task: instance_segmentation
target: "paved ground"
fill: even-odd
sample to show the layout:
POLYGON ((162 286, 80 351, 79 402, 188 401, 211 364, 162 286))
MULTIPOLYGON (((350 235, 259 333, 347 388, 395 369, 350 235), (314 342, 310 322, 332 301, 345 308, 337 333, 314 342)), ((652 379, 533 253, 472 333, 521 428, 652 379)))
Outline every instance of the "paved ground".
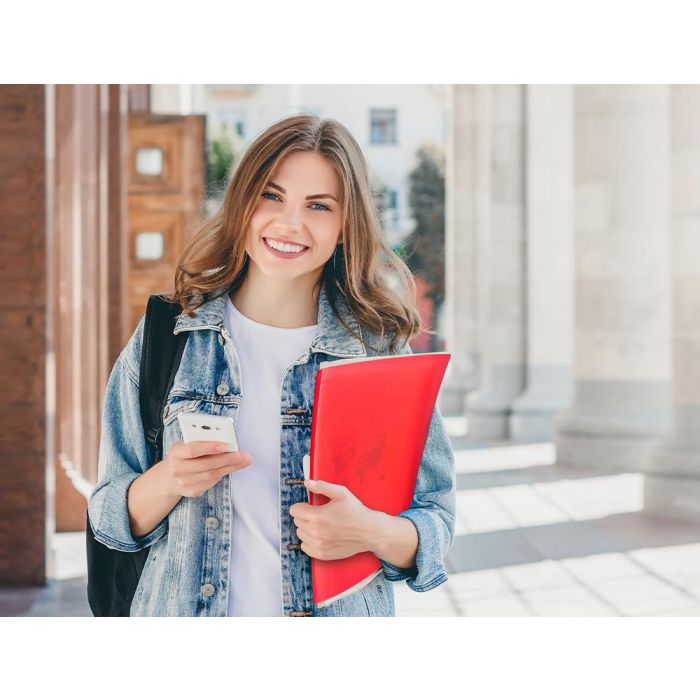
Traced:
MULTIPOLYGON (((661 519, 642 514, 643 479, 640 474, 569 469, 555 465, 554 445, 548 443, 521 445, 476 445, 465 440, 463 420, 447 419, 456 455, 458 495, 456 538, 447 563, 449 581, 421 595, 410 590, 403 582, 394 585, 398 616, 700 616, 700 527, 661 519)), ((55 538, 56 576, 45 589, 0 589, 0 614, 6 616, 90 616, 85 595, 84 533, 64 533, 55 538)))

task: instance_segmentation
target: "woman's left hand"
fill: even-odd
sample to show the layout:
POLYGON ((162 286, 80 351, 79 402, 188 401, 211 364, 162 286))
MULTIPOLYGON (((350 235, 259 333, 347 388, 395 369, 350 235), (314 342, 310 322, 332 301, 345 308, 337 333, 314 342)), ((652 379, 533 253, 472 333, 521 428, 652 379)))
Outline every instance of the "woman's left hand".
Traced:
POLYGON ((329 498, 329 502, 323 505, 312 505, 308 503, 294 503, 288 510, 293 518, 301 544, 301 550, 313 558, 324 560, 332 560, 345 558, 364 551, 371 551, 378 534, 377 528, 379 512, 368 508, 345 486, 318 480, 314 482, 307 480, 304 484, 310 492, 321 494, 329 498))

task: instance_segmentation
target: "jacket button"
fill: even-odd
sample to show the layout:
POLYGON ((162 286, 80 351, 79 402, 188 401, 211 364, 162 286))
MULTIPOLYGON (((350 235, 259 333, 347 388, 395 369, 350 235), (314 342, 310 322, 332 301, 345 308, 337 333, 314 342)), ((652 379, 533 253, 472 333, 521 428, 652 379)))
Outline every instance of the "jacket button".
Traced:
POLYGON ((205 523, 207 528, 210 529, 215 529, 218 527, 219 523, 218 519, 215 517, 207 517, 205 523))
POLYGON ((301 611, 291 610, 288 614, 288 616, 311 616, 313 615, 312 611, 301 611))
POLYGON ((301 548, 301 543, 288 543, 286 546, 287 549, 291 551, 292 550, 296 550, 301 548))
POLYGON ((210 583, 206 583, 201 586, 201 593, 206 597, 210 597, 214 594, 215 590, 214 586, 210 583))
POLYGON ((165 406, 163 413, 163 414, 164 419, 168 415, 170 407, 169 406, 165 406))
POLYGON ((221 383, 221 384, 217 386, 216 390, 217 394, 222 395, 226 395, 229 391, 229 385, 226 383, 221 383))

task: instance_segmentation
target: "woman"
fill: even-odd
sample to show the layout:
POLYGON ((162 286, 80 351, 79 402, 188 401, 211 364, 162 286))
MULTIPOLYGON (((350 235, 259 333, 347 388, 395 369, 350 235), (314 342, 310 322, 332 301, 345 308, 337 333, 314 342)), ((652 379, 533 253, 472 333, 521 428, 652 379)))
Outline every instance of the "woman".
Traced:
POLYGON ((415 591, 428 591, 447 579, 443 561, 454 536, 455 483, 453 454, 438 408, 434 408, 411 507, 395 517, 366 508, 345 486, 320 482, 313 485, 303 479, 302 457, 309 451, 315 378, 321 360, 412 352, 407 341, 420 330, 420 318, 414 306, 415 286, 408 268, 383 242, 362 153, 352 135, 337 121, 299 114, 274 123, 248 147, 228 185, 221 211, 189 242, 177 269, 173 299, 184 307, 173 332, 189 335, 164 411, 163 460, 150 467, 139 414, 138 383, 144 317, 113 367, 106 391, 97 483, 87 508, 96 539, 117 550, 132 551, 151 546, 131 607, 131 615, 223 616, 260 615, 310 616, 395 615, 392 581, 404 581, 415 591), (364 587, 324 607, 313 604, 310 557, 336 559, 371 550, 382 561, 382 571, 364 587), (183 444, 176 417, 183 411, 233 416, 241 452, 219 453, 217 442, 183 444), (310 506, 305 488, 331 498, 324 506, 310 506))

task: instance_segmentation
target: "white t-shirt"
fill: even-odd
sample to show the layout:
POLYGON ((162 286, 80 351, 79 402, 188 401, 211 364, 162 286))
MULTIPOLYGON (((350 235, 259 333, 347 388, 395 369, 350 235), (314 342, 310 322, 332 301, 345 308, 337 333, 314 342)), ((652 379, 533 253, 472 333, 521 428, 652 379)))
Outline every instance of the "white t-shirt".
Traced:
POLYGON ((242 399, 237 417, 236 432, 240 450, 249 452, 254 460, 250 465, 230 475, 233 512, 232 524, 230 578, 227 616, 283 616, 281 572, 281 531, 279 490, 280 484, 281 382, 287 368, 308 350, 317 333, 318 325, 290 329, 273 327, 256 322, 242 315, 227 297, 224 324, 232 338, 239 356, 242 399))

